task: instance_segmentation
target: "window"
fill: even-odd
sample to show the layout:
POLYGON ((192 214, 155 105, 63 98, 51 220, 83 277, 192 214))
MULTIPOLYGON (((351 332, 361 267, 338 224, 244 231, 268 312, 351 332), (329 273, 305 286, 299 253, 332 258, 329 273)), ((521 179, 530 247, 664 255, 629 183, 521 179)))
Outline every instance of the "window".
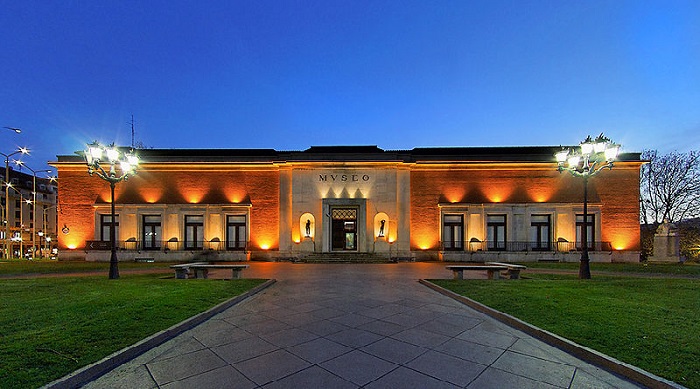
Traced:
POLYGON ((487 215, 487 248, 490 250, 506 250, 506 215, 487 215))
POLYGON ((459 214, 445 214, 443 221, 443 246, 444 250, 463 250, 464 235, 463 232, 464 230, 463 215, 459 214))
MULTIPOLYGON (((595 249, 595 214, 587 214, 587 244, 590 251, 595 249)), ((576 248, 580 250, 582 247, 582 234, 584 223, 583 214, 576 214, 576 248)))
POLYGON ((530 242, 530 246, 532 250, 536 250, 543 251, 550 250, 550 235, 551 228, 550 219, 550 215, 531 215, 530 242))
POLYGON ((142 239, 143 243, 143 250, 159 250, 161 246, 161 215, 143 215, 143 235, 142 239))
POLYGON ((228 215, 227 218, 226 241, 226 250, 241 250, 245 249, 246 243, 246 215, 228 215))
POLYGON ((100 215, 100 234, 99 241, 111 241, 110 234, 110 230, 114 225, 115 233, 115 239, 118 239, 119 233, 118 235, 119 227, 119 215, 115 215, 114 224, 112 222, 112 214, 106 215, 100 215))
POLYGON ((185 249, 194 250, 199 250, 203 249, 203 240, 204 216, 200 215, 185 215, 185 249))

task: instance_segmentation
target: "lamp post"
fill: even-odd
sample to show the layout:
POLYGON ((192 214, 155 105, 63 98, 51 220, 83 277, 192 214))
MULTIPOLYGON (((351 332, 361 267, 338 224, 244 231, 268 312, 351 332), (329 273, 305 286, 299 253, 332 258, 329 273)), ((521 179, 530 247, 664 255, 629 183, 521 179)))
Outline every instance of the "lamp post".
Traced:
POLYGON ((15 161, 18 166, 25 167, 33 173, 33 195, 32 218, 32 235, 31 239, 32 247, 32 252, 35 252, 36 248, 35 242, 36 230, 36 206, 37 202, 36 179, 37 178, 36 174, 44 172, 46 173, 50 173, 53 171, 49 169, 43 170, 35 170, 26 165, 23 161, 15 161))
MULTIPOLYGON (((5 249, 5 258, 9 258, 9 249, 8 251, 9 240, 9 185, 11 181, 9 177, 9 158, 14 155, 19 154, 29 154, 29 150, 26 148, 19 148, 18 150, 10 154, 0 153, 5 159, 5 202, 6 200, 5 209, 5 237, 4 241, 5 249)), ((17 129, 11 129, 18 133, 22 130, 17 129)))
POLYGON ((7 186, 12 189, 16 192, 20 199, 20 207, 19 212, 20 210, 19 236, 10 239, 11 241, 15 241, 19 243, 19 248, 20 258, 24 260, 23 235, 24 231, 23 216, 22 203, 31 204, 31 199, 27 199, 23 196, 21 191, 16 188, 10 183, 8 183, 7 186))
POLYGON ((115 205, 115 186, 119 181, 128 180, 129 176, 134 174, 139 161, 137 156, 133 154, 133 151, 124 154, 113 144, 109 146, 102 146, 96 141, 91 144, 88 144, 86 149, 83 153, 88 169, 88 173, 91 177, 94 173, 100 178, 110 183, 111 197, 111 220, 110 237, 111 249, 109 279, 118 279, 119 277, 116 249, 115 218, 116 218, 115 205), (109 168, 107 172, 102 166, 103 162, 109 163, 109 168), (117 166, 119 170, 119 174, 117 174, 117 166))
POLYGON ((582 177, 584 189, 583 196, 583 225, 581 231, 581 239, 582 251, 580 260, 579 275, 580 279, 591 279, 588 240, 588 182, 589 178, 599 173, 605 168, 612 169, 614 161, 619 153, 620 145, 615 144, 601 133, 597 138, 593 139, 589 136, 576 148, 565 148, 555 154, 558 165, 558 172, 569 171, 574 177, 582 177))
MULTIPOLYGON (((47 218, 46 211, 51 210, 49 209, 55 208, 58 210, 59 203, 45 208, 43 206, 41 210, 42 214, 42 230, 37 234, 43 238, 47 245, 51 240, 51 234, 48 229, 47 222, 47 218)), ((40 255, 43 259, 43 253, 41 245, 41 238, 40 241, 40 255)))

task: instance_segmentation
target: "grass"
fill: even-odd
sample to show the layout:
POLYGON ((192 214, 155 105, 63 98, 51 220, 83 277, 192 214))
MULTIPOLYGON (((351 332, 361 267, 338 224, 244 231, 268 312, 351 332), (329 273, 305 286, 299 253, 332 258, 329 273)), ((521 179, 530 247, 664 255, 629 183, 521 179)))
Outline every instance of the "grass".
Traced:
POLYGON ((533 278, 510 282, 497 282, 481 280, 433 280, 436 284, 571 340, 691 388, 700 388, 700 289, 700 279, 618 277, 599 276, 583 281, 571 275, 539 274, 526 274, 533 278))
MULTIPOLYGON (((592 272, 611 272, 630 273, 645 274, 649 275, 654 274, 700 276, 700 265, 696 262, 686 262, 682 264, 648 263, 605 263, 591 262, 590 267, 592 272)), ((555 262, 523 262, 528 268, 578 271, 579 267, 579 262, 574 262, 561 263, 555 262)))
MULTIPOLYGON (((93 271, 103 271, 108 275, 109 262, 87 262, 83 261, 69 262, 50 260, 36 260, 32 261, 22 260, 11 260, 9 261, 0 261, 0 275, 40 274, 52 274, 79 273, 93 271)), ((119 270, 140 269, 156 269, 161 268, 165 271, 172 271, 169 267, 173 263, 155 262, 149 263, 119 262, 119 270)))
POLYGON ((61 377, 83 366, 97 361, 114 352, 261 284, 264 280, 196 280, 186 281, 150 274, 146 275, 124 275, 118 280, 108 280, 106 276, 94 276, 0 280, 2 295, 0 302, 0 383, 1 388, 17 388, 38 387, 61 377))

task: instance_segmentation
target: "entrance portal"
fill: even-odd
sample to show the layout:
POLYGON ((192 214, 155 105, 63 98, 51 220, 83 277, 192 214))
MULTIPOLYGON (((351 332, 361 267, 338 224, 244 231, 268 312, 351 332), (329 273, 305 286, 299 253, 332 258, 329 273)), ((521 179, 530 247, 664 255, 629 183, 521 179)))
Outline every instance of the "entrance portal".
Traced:
POLYGON ((353 251, 357 251, 357 209, 352 208, 334 208, 331 213, 331 232, 332 250, 353 251))

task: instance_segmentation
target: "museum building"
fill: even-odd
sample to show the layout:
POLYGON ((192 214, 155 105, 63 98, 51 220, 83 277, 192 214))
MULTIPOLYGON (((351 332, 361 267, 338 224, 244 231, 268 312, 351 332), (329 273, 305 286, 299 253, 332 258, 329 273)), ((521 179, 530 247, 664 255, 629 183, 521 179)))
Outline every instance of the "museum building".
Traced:
POLYGON ((149 258, 159 261, 203 259, 225 261, 251 260, 372 259, 466 261, 579 261, 582 229, 587 229, 591 261, 639 261, 640 244, 639 209, 639 173, 642 163, 639 153, 621 153, 612 168, 588 179, 588 221, 583 218, 583 179, 558 171, 554 155, 562 147, 486 147, 416 148, 409 150, 384 150, 375 146, 315 146, 303 151, 281 151, 266 149, 135 149, 140 159, 137 174, 116 185, 115 198, 116 215, 112 220, 109 183, 89 175, 82 155, 59 156, 52 164, 58 171, 59 222, 59 260, 109 260, 110 230, 114 228, 121 261, 149 258))

